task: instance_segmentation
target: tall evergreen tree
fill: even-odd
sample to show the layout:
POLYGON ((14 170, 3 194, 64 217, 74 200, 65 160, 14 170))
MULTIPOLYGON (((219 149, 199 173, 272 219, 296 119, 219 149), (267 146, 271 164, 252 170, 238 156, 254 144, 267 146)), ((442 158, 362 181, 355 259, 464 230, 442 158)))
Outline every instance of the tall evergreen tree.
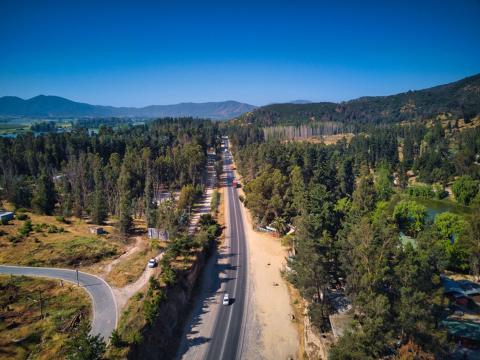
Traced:
POLYGON ((131 176, 129 171, 124 163, 121 168, 120 176, 118 180, 118 189, 120 193, 119 200, 119 220, 118 224, 120 232, 125 235, 130 231, 133 222, 132 217, 132 197, 130 188, 131 176))
POLYGON ((145 212, 146 221, 148 227, 153 225, 155 222, 155 210, 153 202, 153 185, 152 178, 151 174, 150 161, 147 161, 146 166, 145 188, 144 190, 145 212))
POLYGON ((55 207, 56 197, 55 191, 54 184, 50 176, 43 172, 38 179, 36 188, 32 202, 32 206, 35 212, 42 214, 51 215, 55 207))
POLYGON ((341 163, 337 176, 340 187, 340 191, 343 196, 351 196, 354 190, 355 178, 353 171, 352 163, 351 159, 347 159, 341 163))
POLYGON ((300 213, 305 206, 305 197, 306 189, 302 172, 300 166, 295 166, 292 170, 290 174, 290 187, 292 195, 292 204, 297 214, 300 213))
POLYGON ((370 212, 375 208, 375 204, 377 199, 377 194, 375 190, 374 184, 371 174, 361 178, 358 187, 353 194, 352 210, 356 215, 362 216, 370 212))
POLYGON ((93 162, 94 180, 94 190, 91 208, 91 218, 93 223, 98 224, 103 224, 107 217, 107 206, 105 194, 104 184, 101 164, 101 160, 98 156, 93 162))
POLYGON ((384 163, 379 166, 377 173, 376 183, 375 186, 379 200, 385 201, 389 200, 390 197, 393 191, 392 186, 388 164, 384 163))

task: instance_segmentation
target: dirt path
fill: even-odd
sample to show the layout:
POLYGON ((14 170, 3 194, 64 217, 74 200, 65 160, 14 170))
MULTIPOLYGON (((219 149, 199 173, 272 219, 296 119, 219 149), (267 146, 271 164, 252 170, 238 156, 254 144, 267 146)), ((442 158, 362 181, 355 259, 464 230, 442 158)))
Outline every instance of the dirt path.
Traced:
MULTIPOLYGON (((145 265, 145 269, 141 275, 136 281, 125 286, 121 288, 112 288, 114 294, 117 302, 118 311, 120 312, 126 304, 131 297, 141 290, 146 286, 148 282, 150 277, 160 271, 158 267, 154 268, 150 268, 145 265)), ((163 252, 155 257, 158 261, 160 261, 164 253, 163 252)))
POLYGON ((102 270, 100 276, 105 279, 105 278, 112 270, 113 266, 114 266, 130 256, 135 253, 143 249, 141 242, 142 242, 142 238, 140 236, 136 236, 138 237, 135 237, 135 244, 129 248, 128 248, 126 252, 111 262, 106 265, 102 270))
MULTIPOLYGON (((147 284, 150 276, 154 274, 157 268, 150 268, 146 265, 144 270, 139 278, 134 282, 120 288, 112 286, 112 290, 116 300, 117 306, 117 313, 119 314, 130 298, 147 284)), ((135 243, 127 249, 127 251, 117 258, 104 266, 98 274, 102 279, 107 280, 107 278, 116 265, 126 260, 140 251, 146 249, 146 244, 143 243, 144 241, 141 236, 135 236, 135 243)), ((161 260, 162 252, 156 256, 157 261, 161 260)))

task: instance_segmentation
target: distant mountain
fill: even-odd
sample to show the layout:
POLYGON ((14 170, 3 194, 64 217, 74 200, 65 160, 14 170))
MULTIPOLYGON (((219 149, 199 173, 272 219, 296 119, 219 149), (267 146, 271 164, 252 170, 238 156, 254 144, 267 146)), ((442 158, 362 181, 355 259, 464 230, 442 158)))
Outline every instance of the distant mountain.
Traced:
POLYGON ((217 120, 221 120, 228 119, 239 116, 244 113, 253 110, 255 106, 234 101, 195 103, 183 103, 172 105, 153 105, 140 108, 130 107, 118 107, 94 105, 72 101, 61 97, 40 95, 26 100, 16 97, 8 96, 0 97, 0 115, 7 116, 63 117, 149 117, 153 118, 158 117, 192 117, 209 118, 217 120))
POLYGON ((480 73, 455 82, 422 90, 405 92, 396 95, 363 97, 350 101, 339 103, 328 102, 299 104, 290 103, 280 104, 273 104, 257 108, 241 116, 236 120, 267 126, 281 124, 298 125, 313 121, 335 121, 355 123, 390 123, 411 120, 430 119, 440 114, 446 114, 454 118, 470 118, 480 114, 480 73))

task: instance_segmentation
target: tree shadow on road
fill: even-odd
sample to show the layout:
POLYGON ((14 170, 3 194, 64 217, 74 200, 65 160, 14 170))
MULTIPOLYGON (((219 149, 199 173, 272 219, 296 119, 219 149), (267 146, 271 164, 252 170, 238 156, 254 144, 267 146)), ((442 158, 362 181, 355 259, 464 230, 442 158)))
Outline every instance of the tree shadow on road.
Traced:
MULTIPOLYGON (((181 341, 179 348, 177 352, 176 359, 180 359, 193 347, 202 345, 211 341, 211 338, 200 335, 196 328, 204 324, 202 317, 211 311, 211 305, 221 304, 222 291, 220 291, 223 283, 227 283, 233 279, 231 272, 237 270, 237 267, 229 264, 219 264, 217 260, 231 258, 237 254, 220 254, 216 251, 208 260, 203 270, 200 278, 195 288, 193 298, 191 302, 190 312, 185 323, 181 341), (230 276, 221 277, 221 275, 228 275, 230 276)), ((208 321, 212 321, 211 331, 213 332, 213 326, 216 319, 216 315, 215 318, 208 318, 208 321)))

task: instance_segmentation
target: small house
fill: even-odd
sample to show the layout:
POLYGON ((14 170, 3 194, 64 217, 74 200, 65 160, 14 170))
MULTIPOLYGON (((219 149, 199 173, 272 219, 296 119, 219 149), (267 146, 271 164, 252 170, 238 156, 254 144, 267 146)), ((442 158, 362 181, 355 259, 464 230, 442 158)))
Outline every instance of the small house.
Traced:
POLYGON ((105 233, 104 229, 101 227, 90 227, 90 233, 96 235, 100 235, 105 233))
POLYGON ((164 241, 168 241, 169 235, 167 230, 160 229, 154 228, 148 228, 147 231, 149 240, 150 239, 156 239, 164 241))
POLYGON ((0 221, 2 222, 6 222, 14 219, 14 216, 13 212, 5 211, 0 211, 0 221))

